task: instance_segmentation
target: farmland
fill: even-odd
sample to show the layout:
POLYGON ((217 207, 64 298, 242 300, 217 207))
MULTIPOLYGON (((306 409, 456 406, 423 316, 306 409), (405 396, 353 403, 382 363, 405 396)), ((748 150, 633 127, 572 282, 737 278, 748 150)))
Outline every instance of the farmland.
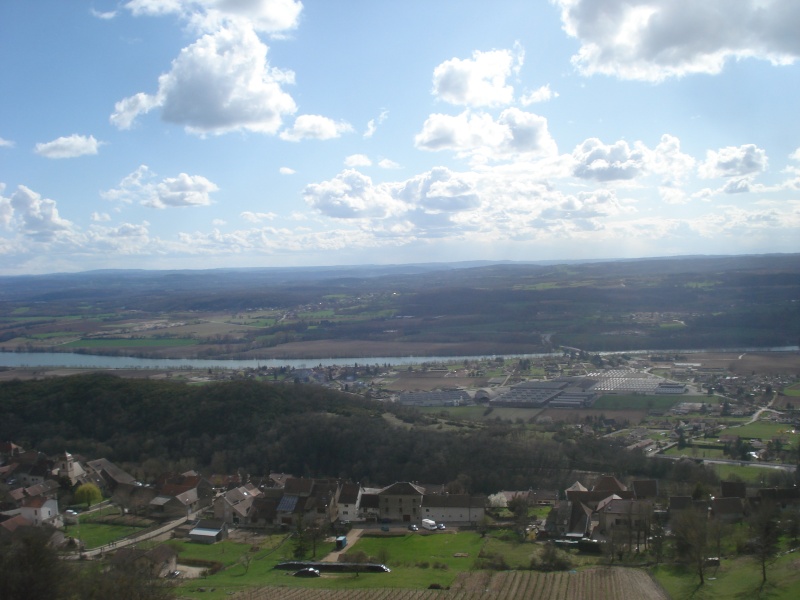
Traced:
POLYGON ((670 597, 642 570, 617 567, 595 567, 572 572, 541 573, 528 571, 491 572, 485 571, 461 573, 449 590, 406 590, 384 589, 354 590, 318 590, 291 588, 268 588, 244 592, 234 597, 238 600, 424 600, 443 599, 474 600, 490 598, 494 600, 538 599, 571 600, 600 599, 629 600, 640 600, 644 598, 655 600, 665 600, 670 597))

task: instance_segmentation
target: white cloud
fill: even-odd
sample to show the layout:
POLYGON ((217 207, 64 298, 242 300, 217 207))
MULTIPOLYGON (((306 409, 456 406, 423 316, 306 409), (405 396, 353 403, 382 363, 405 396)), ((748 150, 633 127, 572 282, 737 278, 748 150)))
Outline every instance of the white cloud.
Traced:
POLYGON ((548 83, 527 94, 523 94, 520 98, 520 103, 524 106, 528 106, 535 103, 539 103, 548 101, 559 96, 557 92, 552 91, 548 83))
POLYGON ((182 173, 173 178, 166 178, 159 182, 150 181, 155 177, 146 165, 141 165, 138 169, 124 178, 116 189, 109 190, 101 193, 102 197, 108 200, 126 203, 136 202, 142 205, 154 208, 180 207, 191 206, 204 206, 213 203, 209 195, 219 189, 215 184, 202 176, 182 173))
POLYGON ((546 119, 536 114, 525 112, 515 108, 503 110, 496 122, 489 114, 466 111, 457 116, 434 114, 428 117, 421 132, 415 137, 415 143, 418 148, 435 151, 447 149, 456 151, 462 154, 477 154, 493 160, 520 154, 549 155, 556 153, 556 145, 548 130, 546 119))
POLYGON ((39 155, 44 157, 53 159, 72 158, 87 155, 96 155, 99 147, 102 143, 97 141, 93 136, 83 136, 75 134, 65 137, 60 137, 52 141, 44 143, 37 143, 35 147, 35 152, 39 155))
POLYGON ((14 147, 14 142, 9 140, 3 139, 5 138, 0 137, 0 147, 14 147))
POLYGON ((699 166, 699 174, 704 178, 727 177, 742 177, 761 173, 766 170, 768 161, 765 150, 759 148, 754 144, 748 144, 737 147, 729 146, 716 151, 708 151, 706 161, 699 166))
POLYGON ((680 151, 680 140, 674 136, 665 133, 661 138, 659 143, 650 156, 649 168, 652 172, 662 175, 662 185, 668 187, 676 187, 682 184, 694 170, 696 162, 694 158, 680 151))
POLYGON ((505 83, 510 74, 515 62, 520 63, 522 59, 520 54, 516 55, 508 50, 493 50, 488 52, 474 51, 471 59, 463 59, 454 58, 440 64, 434 69, 433 80, 433 94, 443 100, 454 105, 479 106, 494 106, 512 103, 514 92, 513 87, 505 83))
POLYGON ((91 8, 89 13, 94 17, 103 20, 110 20, 115 18, 118 12, 114 11, 108 11, 104 12, 91 8))
POLYGON ((752 57, 768 61, 775 65, 792 64, 800 55, 800 39, 791 25, 800 22, 800 3, 788 0, 551 0, 560 7, 564 31, 581 42, 581 48, 573 58, 573 64, 586 75, 600 73, 627 79, 654 81, 696 73, 716 74, 720 72, 728 60, 752 57))
POLYGON ((383 169, 399 169, 401 164, 389 159, 385 158, 378 161, 378 166, 383 169))
POLYGON ((92 222, 109 222, 112 218, 106 213, 92 212, 91 217, 92 222))
POLYGON ((363 135, 364 138, 371 138, 376 131, 378 126, 382 124, 388 117, 388 110, 383 109, 378 118, 369 120, 367 124, 367 127, 363 135))
POLYGON ((311 139, 326 140, 340 137, 342 133, 351 132, 353 127, 348 123, 344 122, 337 122, 327 117, 316 115, 310 115, 306 114, 297 117, 292 128, 281 132, 280 138, 289 141, 299 141, 303 139, 311 139))
POLYGON ((384 218, 392 214, 396 214, 404 210, 402 204, 394 198, 390 187, 382 184, 374 185, 370 178, 352 169, 348 169, 331 180, 306 186, 304 190, 304 199, 311 207, 325 215, 336 218, 384 218))
POLYGON ((367 155, 361 154, 354 154, 346 157, 344 161, 345 166, 350 167, 360 167, 371 166, 372 162, 367 155))
POLYGON ((605 144, 596 138, 589 138, 574 150, 572 156, 575 162, 573 173, 578 178, 600 181, 627 180, 633 179, 645 171, 646 151, 639 143, 632 150, 627 143, 622 140, 610 145, 605 144))
POLYGON ((159 76, 158 92, 154 95, 139 93, 119 101, 109 120, 121 129, 129 129, 137 117, 155 108, 160 108, 162 119, 168 122, 183 125, 187 131, 198 134, 219 134, 242 130, 271 134, 277 132, 283 124, 283 118, 295 112, 297 107, 291 96, 282 90, 282 85, 294 83, 294 73, 270 67, 267 61, 267 46, 261 42, 252 27, 238 23, 205 35, 189 46, 185 47, 173 62, 170 72, 159 76))
POLYGON ((20 232, 36 242, 51 242, 73 233, 73 224, 60 216, 54 200, 42 198, 39 194, 20 184, 17 190, 10 198, 9 206, 13 212, 9 212, 7 207, 3 211, 4 215, 3 220, 9 223, 15 219, 20 232))
POLYGON ((273 220, 278 216, 272 212, 263 213, 265 212, 257 212, 245 211, 240 214, 240 217, 249 222, 256 223, 266 220, 273 220))
POLYGON ((216 218, 212 220, 212 225, 216 227, 223 226, 227 224, 227 222, 222 219, 216 218))
POLYGON ((124 6, 135 16, 160 16, 168 14, 180 14, 200 25, 208 26, 223 20, 248 20, 256 30, 268 33, 275 33, 292 29, 297 26, 303 3, 296 0, 129 0, 124 6))
POLYGON ((296 173, 297 172, 293 169, 288 167, 280 167, 278 172, 282 175, 292 175, 296 173))

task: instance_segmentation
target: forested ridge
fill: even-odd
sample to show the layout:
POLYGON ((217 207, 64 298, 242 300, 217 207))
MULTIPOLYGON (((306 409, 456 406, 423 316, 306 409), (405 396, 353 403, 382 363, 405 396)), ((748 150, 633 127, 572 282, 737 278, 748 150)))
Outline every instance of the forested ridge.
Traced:
MULTIPOLYGON (((420 427, 398 427, 382 416, 386 408, 378 402, 307 385, 279 385, 254 381, 235 381, 196 386, 178 382, 125 379, 103 373, 32 381, 14 381, 0 384, 0 438, 51 454, 68 451, 92 458, 106 457, 146 479, 162 470, 195 468, 208 473, 243 471, 257 477, 275 471, 301 476, 349 478, 367 484, 383 485, 400 480, 458 484, 467 491, 485 492, 569 483, 576 469, 658 475, 652 469, 668 469, 607 440, 570 436, 568 427, 552 436, 537 436, 522 426, 496 422, 485 425, 463 425, 452 430, 420 427)), ((424 418, 400 406, 398 417, 409 422, 424 418)))

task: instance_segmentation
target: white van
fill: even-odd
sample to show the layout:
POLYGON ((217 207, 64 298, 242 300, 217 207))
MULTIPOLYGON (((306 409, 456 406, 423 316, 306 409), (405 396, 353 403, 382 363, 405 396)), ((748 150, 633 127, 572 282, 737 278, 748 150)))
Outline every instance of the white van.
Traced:
POLYGON ((428 530, 432 530, 432 531, 437 529, 437 525, 434 520, 428 519, 423 519, 421 522, 423 528, 428 530))

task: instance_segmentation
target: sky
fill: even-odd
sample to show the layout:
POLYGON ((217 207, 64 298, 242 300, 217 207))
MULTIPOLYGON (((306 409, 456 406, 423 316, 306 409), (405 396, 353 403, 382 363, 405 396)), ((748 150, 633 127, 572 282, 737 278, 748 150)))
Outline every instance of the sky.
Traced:
POLYGON ((115 269, 182 269, 420 263, 469 260, 522 261, 800 252, 800 35, 800 1, 785 0, 333 0, 3 0, 0 13, 0 275, 115 269))

